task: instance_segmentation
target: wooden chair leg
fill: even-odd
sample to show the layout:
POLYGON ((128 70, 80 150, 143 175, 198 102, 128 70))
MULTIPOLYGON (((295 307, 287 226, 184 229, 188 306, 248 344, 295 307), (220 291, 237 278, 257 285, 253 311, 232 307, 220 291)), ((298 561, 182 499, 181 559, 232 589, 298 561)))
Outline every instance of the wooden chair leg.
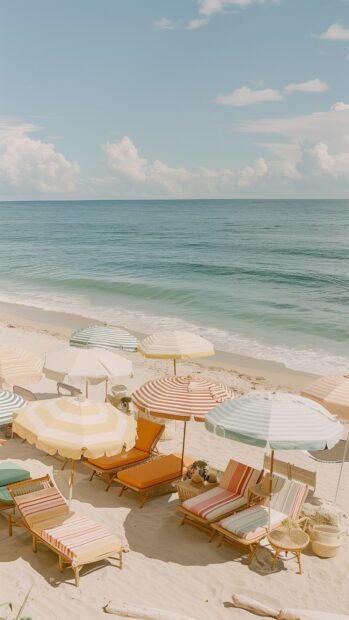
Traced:
POLYGON ((209 542, 212 542, 216 534, 216 531, 214 530, 213 529, 209 538, 209 542))
POLYGON ((120 498, 123 493, 127 488, 128 487, 122 486, 119 493, 119 496, 120 498))
POLYGON ((91 475, 89 479, 89 481, 92 481, 96 473, 96 470, 94 470, 91 475))
POLYGON ((119 555, 119 566, 121 570, 123 567, 123 554, 121 550, 118 555, 119 555))
POLYGON ((140 508, 143 508, 144 505, 147 500, 147 493, 145 492, 140 492, 140 508))
POLYGON ((81 569, 81 567, 72 567, 74 574, 75 579, 75 583, 76 587, 79 587, 79 573, 81 569))
POLYGON ((183 526, 184 525, 187 518, 187 516, 185 513, 180 523, 178 524, 181 526, 183 526))
POLYGON ((259 547, 259 543, 252 545, 250 545, 250 552, 248 556, 247 563, 250 564, 251 564, 256 554, 259 547))
MULTIPOLYGON (((115 476, 110 476, 105 490, 108 491, 110 488, 112 484, 114 477, 115 476)), ((121 496, 121 493, 120 494, 121 496)))
POLYGON ((37 553, 37 540, 34 534, 32 537, 32 549, 34 553, 37 553))
POLYGON ((219 538, 218 542, 217 547, 221 547, 222 543, 223 545, 224 538, 224 534, 220 534, 219 537, 219 538))
POLYGON ((58 559, 59 571, 62 573, 64 569, 64 564, 63 559, 61 555, 58 555, 58 559))
POLYGON ((10 537, 13 535, 13 516, 14 515, 10 514, 8 516, 8 533, 10 537))
POLYGON ((299 574, 302 575, 302 571, 301 558, 301 554, 302 553, 298 552, 296 554, 298 562, 299 568, 299 574))

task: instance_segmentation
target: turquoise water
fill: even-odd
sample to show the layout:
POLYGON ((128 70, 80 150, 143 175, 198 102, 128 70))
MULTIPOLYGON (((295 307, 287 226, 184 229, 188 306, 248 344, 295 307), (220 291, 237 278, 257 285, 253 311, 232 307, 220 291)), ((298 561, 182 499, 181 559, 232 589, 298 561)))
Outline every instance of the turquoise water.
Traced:
POLYGON ((182 201, 85 201, 0 203, 0 300, 83 314, 147 332, 174 327, 196 329, 223 350, 284 362, 288 367, 324 372, 348 368, 349 316, 349 201, 254 200, 182 201))

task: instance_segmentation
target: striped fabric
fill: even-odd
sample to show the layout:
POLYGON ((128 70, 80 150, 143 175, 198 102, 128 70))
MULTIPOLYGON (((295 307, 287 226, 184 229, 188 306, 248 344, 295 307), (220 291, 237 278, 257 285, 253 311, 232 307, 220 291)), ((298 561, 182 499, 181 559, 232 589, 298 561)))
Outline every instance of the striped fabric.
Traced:
POLYGON ((51 455, 57 453, 66 458, 80 459, 82 455, 88 458, 96 458, 120 454, 124 450, 129 450, 134 446, 136 435, 136 422, 133 417, 115 408, 109 403, 100 403, 68 397, 53 399, 28 403, 16 417, 13 423, 13 430, 21 437, 26 439, 51 455))
POLYGON ((349 420, 349 374, 343 375, 332 375, 319 378, 302 391, 302 395, 312 399, 323 405, 333 414, 344 420, 349 420))
POLYGON ((16 384, 37 383, 43 377, 43 360, 22 349, 7 347, 0 347, 0 384, 11 386, 16 384))
POLYGON ((12 415, 14 410, 22 409, 26 403, 24 399, 20 396, 8 390, 0 390, 0 426, 7 424, 12 423, 12 415))
POLYGON ((153 334, 145 338, 139 345, 139 352, 148 358, 169 359, 183 359, 205 357, 214 355, 214 347, 210 342, 198 335, 193 333, 182 331, 161 331, 153 334))
POLYGON ((68 513, 68 506, 64 498, 58 490, 57 488, 53 487, 21 495, 15 497, 14 501, 19 510, 30 527, 39 522, 60 515, 68 513))
POLYGON ((197 496, 184 501, 182 505, 187 511, 209 522, 213 522, 221 518, 225 515, 238 509, 248 502, 247 501, 246 497, 219 487, 215 487, 197 496))
POLYGON ((212 408, 228 399, 233 397, 232 391, 227 387, 221 384, 215 383, 208 379, 201 376, 179 376, 173 375, 153 380, 146 383, 133 393, 133 401, 138 408, 151 414, 166 418, 180 419, 186 421, 193 419, 197 421, 203 421, 206 415, 212 408))
POLYGON ((268 446, 273 449, 291 449, 320 450, 333 447, 342 437, 343 428, 339 421, 323 407, 312 400, 290 393, 276 393, 261 391, 227 401, 211 410, 206 417, 205 422, 206 428, 217 435, 241 442, 262 447, 268 446))
POLYGON ((256 483, 261 473, 260 471, 254 469, 254 468, 233 460, 230 460, 226 469, 220 479, 220 487, 242 496, 245 495, 247 498, 249 485, 256 483))
POLYGON ((57 520, 58 522, 52 525, 44 523, 34 526, 34 530, 47 542, 51 545, 59 552, 63 554, 71 560, 73 566, 78 566, 108 553, 112 554, 120 551, 120 541, 114 534, 101 525, 83 515, 75 513, 71 513, 57 520))
POLYGON ((226 469, 221 477, 219 487, 214 488, 207 491, 198 496, 188 499, 181 505, 192 514, 211 522, 215 521, 227 514, 236 510, 247 503, 249 486, 256 483, 260 475, 260 472, 250 467, 236 461, 230 460, 226 469))
POLYGON ((138 340, 126 330, 112 326, 104 326, 94 325, 75 331, 70 338, 70 345, 78 347, 96 347, 121 350, 132 352, 137 351, 138 345, 138 340))
POLYGON ((304 484, 298 482, 277 477, 280 482, 280 491, 278 483, 274 490, 275 493, 272 498, 271 505, 272 509, 286 514, 291 518, 296 519, 299 514, 308 493, 308 487, 304 484))
MULTIPOLYGON (((224 529, 238 537, 247 540, 252 540, 267 533, 268 529, 268 506, 258 505, 257 506, 253 506, 234 515, 226 518, 220 521, 219 524, 224 529)), ((272 530, 280 526, 283 520, 287 518, 286 514, 273 509, 272 508, 270 516, 270 525, 272 530)))

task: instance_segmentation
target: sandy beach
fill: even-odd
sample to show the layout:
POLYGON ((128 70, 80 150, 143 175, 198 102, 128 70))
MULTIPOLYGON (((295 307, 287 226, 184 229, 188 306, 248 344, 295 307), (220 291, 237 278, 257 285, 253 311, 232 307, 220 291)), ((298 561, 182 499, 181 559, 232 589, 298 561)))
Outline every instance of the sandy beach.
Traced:
MULTIPOLYGON (((229 546, 218 548, 214 542, 209 544, 205 534, 191 527, 179 528, 179 517, 175 510, 178 500, 176 493, 149 501, 141 511, 133 494, 127 492, 119 499, 116 485, 106 494, 102 480, 88 481, 88 471, 80 464, 77 470, 72 508, 90 516, 121 536, 129 548, 122 571, 110 565, 88 567, 82 572, 79 589, 73 585, 72 573, 67 569, 63 576, 58 572, 55 554, 42 547, 36 555, 32 554, 30 537, 26 531, 15 528, 13 539, 8 537, 6 520, 2 517, 0 521, 1 552, 0 575, 0 601, 18 603, 32 586, 25 614, 36 620, 47 618, 94 619, 106 617, 102 607, 111 600, 115 604, 132 603, 189 614, 196 620, 247 620, 255 616, 230 606, 233 593, 248 593, 258 600, 274 602, 275 606, 301 607, 331 612, 349 613, 349 592, 347 586, 347 576, 349 568, 348 537, 344 537, 342 549, 336 558, 324 560, 315 556, 307 549, 303 555, 303 576, 297 575, 297 562, 278 563, 276 571, 272 574, 269 551, 263 549, 251 566, 247 566, 239 550, 229 546)), ((195 363, 185 362, 179 364, 179 374, 199 372, 229 385, 238 394, 263 388, 296 391, 311 381, 313 376, 288 370, 281 365, 250 359, 236 359, 218 353, 215 357, 195 363)), ((20 346, 40 355, 59 347, 67 341, 72 329, 92 322, 86 318, 58 313, 48 313, 37 309, 0 304, 0 339, 2 345, 20 346)), ((186 451, 193 457, 207 459, 212 466, 223 470, 231 457, 261 468, 263 450, 221 439, 208 433, 201 424, 189 423, 186 451)), ((60 471, 61 461, 57 458, 48 456, 18 438, 6 442, 1 448, 1 460, 10 459, 30 470, 32 476, 50 473, 61 491, 67 496, 67 473, 60 471)), ((316 497, 332 500, 340 465, 319 463, 302 452, 280 452, 277 457, 317 472, 316 497)), ((146 360, 138 354, 126 354, 134 363, 135 373, 128 386, 131 391, 148 379, 168 373, 169 362, 146 360)), ((349 511, 349 466, 345 466, 338 501, 344 511, 349 511)), ((178 423, 174 439, 161 442, 161 452, 179 452, 182 428, 178 423)), ((46 382, 38 386, 38 391, 54 391, 54 387, 46 382)))

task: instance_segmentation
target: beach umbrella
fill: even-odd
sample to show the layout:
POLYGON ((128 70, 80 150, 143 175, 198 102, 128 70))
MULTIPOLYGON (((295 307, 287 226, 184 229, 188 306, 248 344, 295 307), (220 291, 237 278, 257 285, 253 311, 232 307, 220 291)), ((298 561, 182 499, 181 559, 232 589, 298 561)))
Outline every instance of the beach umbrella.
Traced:
POLYGON ((71 335, 70 342, 70 346, 83 347, 98 347, 108 349, 125 350, 123 351, 133 352, 137 351, 138 345, 138 340, 131 334, 127 331, 118 327, 110 326, 95 325, 83 328, 76 331, 71 335))
POLYGON ((132 362, 121 356, 113 352, 98 348, 93 348, 79 349, 71 347, 67 347, 51 352, 46 355, 44 370, 47 377, 56 381, 74 382, 76 380, 85 381, 86 387, 86 397, 88 397, 88 384, 97 384, 103 381, 106 381, 106 394, 109 379, 114 380, 121 377, 128 377, 133 376, 133 371, 132 362))
POLYGON ((225 438, 271 450, 271 462, 269 480, 269 499, 271 500, 273 488, 273 473, 274 451, 278 449, 285 450, 321 450, 333 447, 342 437, 343 428, 339 421, 322 406, 307 398, 294 394, 288 393, 260 391, 261 392, 250 393, 217 406, 208 413, 205 419, 205 425, 208 431, 225 438))
MULTIPOLYGON (((344 422, 349 422, 349 374, 332 375, 321 377, 313 382, 302 391, 302 395, 312 399, 321 404, 333 414, 339 417, 344 422)), ((340 484, 349 444, 349 432, 348 432, 343 454, 334 500, 336 502, 339 490, 340 484)))
POLYGON ((41 358, 19 348, 5 347, 0 347, 0 384, 11 386, 16 384, 31 383, 35 383, 39 382, 43 375, 43 368, 44 360, 41 358))
POLYGON ((156 379, 145 383, 133 393, 132 398, 135 405, 141 410, 153 416, 182 421, 184 425, 182 449, 182 469, 184 459, 186 428, 186 423, 191 420, 203 422, 207 413, 218 404, 232 398, 234 394, 228 387, 204 377, 197 375, 180 376, 174 375, 156 379))
POLYGON ((133 448, 136 437, 136 422, 133 417, 115 408, 109 403, 92 402, 80 396, 79 398, 64 397, 27 403, 20 411, 13 422, 13 430, 16 434, 50 455, 58 454, 65 459, 71 459, 71 470, 69 483, 71 500, 75 463, 83 456, 87 458, 95 459, 105 456, 113 456, 133 448))
POLYGON ((17 410, 25 406, 26 402, 22 397, 8 390, 0 390, 0 426, 12 423, 12 415, 14 410, 17 410))
POLYGON ((140 344, 138 348, 139 352, 146 358, 159 359, 169 359, 173 360, 174 366, 174 374, 176 374, 176 361, 180 360, 197 358, 210 356, 215 354, 213 345, 209 341, 194 333, 183 331, 161 331, 153 334, 145 338, 140 344))

